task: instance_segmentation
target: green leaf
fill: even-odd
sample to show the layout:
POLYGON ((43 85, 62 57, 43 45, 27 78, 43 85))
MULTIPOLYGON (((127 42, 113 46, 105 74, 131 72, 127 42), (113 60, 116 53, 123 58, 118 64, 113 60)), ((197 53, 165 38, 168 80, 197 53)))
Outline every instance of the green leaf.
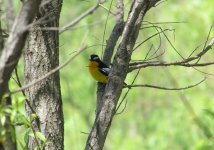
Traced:
POLYGON ((28 128, 25 133, 24 136, 24 140, 26 144, 28 142, 28 138, 30 134, 31 129, 29 128, 28 128))
POLYGON ((8 107, 4 109, 4 112, 10 114, 12 113, 12 108, 8 107))
POLYGON ((26 126, 30 126, 31 124, 29 120, 23 115, 20 115, 21 119, 26 126))
POLYGON ((19 139, 18 142, 19 140, 19 144, 22 150, 27 150, 26 146, 27 147, 26 141, 24 145, 19 139))
MULTIPOLYGON (((46 139, 44 135, 40 132, 36 131, 36 133, 35 133, 37 138, 38 138, 45 143, 46 141, 46 139)), ((34 137, 34 134, 31 132, 29 135, 33 137, 34 137)))
POLYGON ((36 134, 37 137, 45 143, 46 142, 46 138, 45 137, 42 133, 37 131, 36 134))

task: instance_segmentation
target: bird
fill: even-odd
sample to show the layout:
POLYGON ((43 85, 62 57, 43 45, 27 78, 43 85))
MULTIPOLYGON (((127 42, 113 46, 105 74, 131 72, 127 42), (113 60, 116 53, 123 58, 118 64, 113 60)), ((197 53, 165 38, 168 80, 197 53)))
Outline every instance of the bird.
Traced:
POLYGON ((110 69, 105 63, 101 61, 98 55, 94 54, 92 54, 91 56, 90 54, 89 65, 89 71, 92 77, 98 82, 103 83, 107 83, 107 78, 109 74, 110 70, 110 69))
MULTIPOLYGON (((102 62, 97 54, 92 54, 91 56, 90 54, 89 65, 89 71, 92 77, 98 82, 106 84, 107 82, 108 77, 110 70, 110 68, 103 62, 102 62)), ((124 87, 126 87, 130 89, 132 88, 129 86, 124 82, 124 87)))

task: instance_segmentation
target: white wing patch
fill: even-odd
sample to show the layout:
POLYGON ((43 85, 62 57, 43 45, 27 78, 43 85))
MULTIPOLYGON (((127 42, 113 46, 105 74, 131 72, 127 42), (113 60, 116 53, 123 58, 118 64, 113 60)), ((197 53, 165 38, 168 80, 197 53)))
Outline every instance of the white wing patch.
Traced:
POLYGON ((107 75, 109 74, 110 70, 110 68, 99 68, 101 72, 102 72, 107 75))

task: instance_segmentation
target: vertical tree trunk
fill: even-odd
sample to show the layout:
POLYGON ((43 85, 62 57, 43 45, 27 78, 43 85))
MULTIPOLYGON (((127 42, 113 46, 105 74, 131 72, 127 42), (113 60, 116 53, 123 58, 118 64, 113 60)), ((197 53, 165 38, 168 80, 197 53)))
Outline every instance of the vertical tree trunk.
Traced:
MULTIPOLYGON (((24 56, 25 64, 24 70, 25 78, 25 84, 44 75, 51 70, 59 65, 59 36, 58 31, 50 31, 39 30, 43 27, 59 27, 59 19, 61 8, 62 0, 56 0, 48 1, 48 3, 44 0, 43 0, 43 4, 38 15, 37 16, 36 21, 40 20, 39 24, 35 25, 29 35, 24 56)), ((60 82, 59 71, 50 77, 36 84, 25 91, 27 98, 38 115, 40 120, 39 124, 33 121, 32 123, 35 129, 41 131, 48 141, 48 143, 45 147, 46 150, 52 150, 56 149, 59 150, 63 149, 64 135, 64 124, 63 115, 61 94, 60 89, 60 82)), ((33 138, 29 138, 28 149, 33 149, 37 146, 33 138)), ((26 106, 28 116, 31 116, 32 113, 28 106, 26 106)))

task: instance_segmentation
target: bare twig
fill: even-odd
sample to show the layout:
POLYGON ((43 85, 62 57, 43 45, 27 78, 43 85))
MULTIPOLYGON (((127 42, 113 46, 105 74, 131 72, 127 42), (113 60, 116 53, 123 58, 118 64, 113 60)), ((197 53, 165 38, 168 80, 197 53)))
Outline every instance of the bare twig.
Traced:
POLYGON ((108 9, 108 8, 101 4, 99 4, 99 6, 106 10, 109 14, 110 12, 114 17, 116 14, 110 10, 111 8, 108 9))
MULTIPOLYGON (((126 86, 128 89, 127 91, 118 105, 116 109, 116 113, 117 111, 116 115, 118 115, 124 112, 125 109, 127 104, 127 100, 125 101, 124 108, 119 112, 117 112, 119 109, 121 105, 127 96, 129 92, 131 89, 129 85, 126 86)), ((138 69, 138 70, 131 84, 130 85, 133 85, 139 74, 141 69, 138 69)))
MULTIPOLYGON (((31 105, 30 102, 26 97, 24 90, 21 91, 23 95, 25 98, 25 100, 28 106, 33 114, 37 114, 36 115, 35 119, 38 130, 41 132, 40 121, 40 119, 36 112, 31 105)), ((30 127, 33 133, 34 137, 35 140, 38 147, 38 149, 42 150, 41 149, 41 147, 38 139, 36 134, 36 130, 32 124, 31 123, 30 127)), ((15 70, 16 82, 21 89, 22 85, 18 75, 17 68, 16 66, 15 70)))
POLYGON ((192 88, 199 85, 200 84, 206 80, 206 78, 205 78, 200 81, 194 84, 186 86, 186 87, 173 88, 165 87, 157 86, 155 85, 143 84, 129 85, 127 86, 131 88, 136 87, 145 87, 158 89, 165 90, 184 90, 192 88))
MULTIPOLYGON (((107 16, 105 24, 104 29, 103 35, 102 44, 104 44, 105 36, 107 24, 110 13, 111 8, 112 6, 113 0, 111 0, 110 6, 107 16)), ((104 46, 102 46, 102 52, 101 56, 103 57, 103 52, 104 46)))
POLYGON ((148 38, 146 39, 135 47, 133 50, 134 51, 138 48, 143 44, 152 38, 158 35, 160 35, 160 33, 164 33, 166 31, 173 31, 170 29, 165 29, 161 31, 154 34, 148 38))
MULTIPOLYGON (((208 35, 203 48, 202 52, 206 53, 206 50, 204 49, 208 46, 206 46, 209 39, 210 34, 212 30, 212 28, 214 24, 214 23, 213 23, 210 28, 209 33, 208 31, 208 35)), ((201 57, 200 56, 196 63, 198 63, 200 61, 201 57)), ((201 55, 203 55, 202 53, 201 55)), ((214 43, 214 40, 213 41, 214 43)), ((211 40, 211 42, 212 42, 212 41, 211 40)), ((208 50, 209 50, 209 49, 208 48, 208 50)))
MULTIPOLYGON (((187 23, 186 21, 176 22, 178 21, 172 21, 166 22, 168 21, 162 22, 153 22, 143 21, 143 25, 142 23, 143 26, 147 25, 150 25, 151 23, 154 24, 160 24, 158 25, 165 24, 174 24, 187 23)), ((143 28, 144 28, 145 27, 143 27, 143 28)))
POLYGON ((34 129, 33 125, 30 124, 30 127, 33 133, 35 141, 36 141, 36 144, 38 148, 38 150, 41 150, 41 147, 39 141, 37 137, 35 127, 34 129))
POLYGON ((183 61, 167 62, 156 62, 158 61, 152 62, 146 62, 144 61, 131 63, 130 66, 129 70, 130 72, 136 69, 149 67, 150 66, 176 66, 193 67, 197 67, 206 66, 214 64, 214 62, 200 63, 188 63, 199 58, 205 54, 211 49, 214 44, 214 38, 212 38, 210 43, 200 52, 194 56, 190 57, 187 58, 182 60, 183 61))
MULTIPOLYGON (((155 51, 150 57, 149 59, 153 57, 160 49, 161 45, 161 39, 162 41, 161 34, 162 33, 158 34, 159 39, 160 42, 159 43, 158 47, 155 51)), ((158 30, 160 27, 161 31, 163 31, 161 27, 155 26, 155 25, 151 23, 152 24, 152 28, 153 26, 157 32, 158 33, 159 33, 159 30, 158 30)), ((145 59, 144 58, 144 60, 145 60, 145 59)))
POLYGON ((91 14, 101 6, 99 5, 105 2, 105 0, 103 1, 98 0, 98 2, 93 6, 89 9, 87 10, 76 18, 71 22, 66 25, 60 29, 59 33, 63 33, 64 31, 68 30, 72 27, 78 23, 84 18, 91 14))

